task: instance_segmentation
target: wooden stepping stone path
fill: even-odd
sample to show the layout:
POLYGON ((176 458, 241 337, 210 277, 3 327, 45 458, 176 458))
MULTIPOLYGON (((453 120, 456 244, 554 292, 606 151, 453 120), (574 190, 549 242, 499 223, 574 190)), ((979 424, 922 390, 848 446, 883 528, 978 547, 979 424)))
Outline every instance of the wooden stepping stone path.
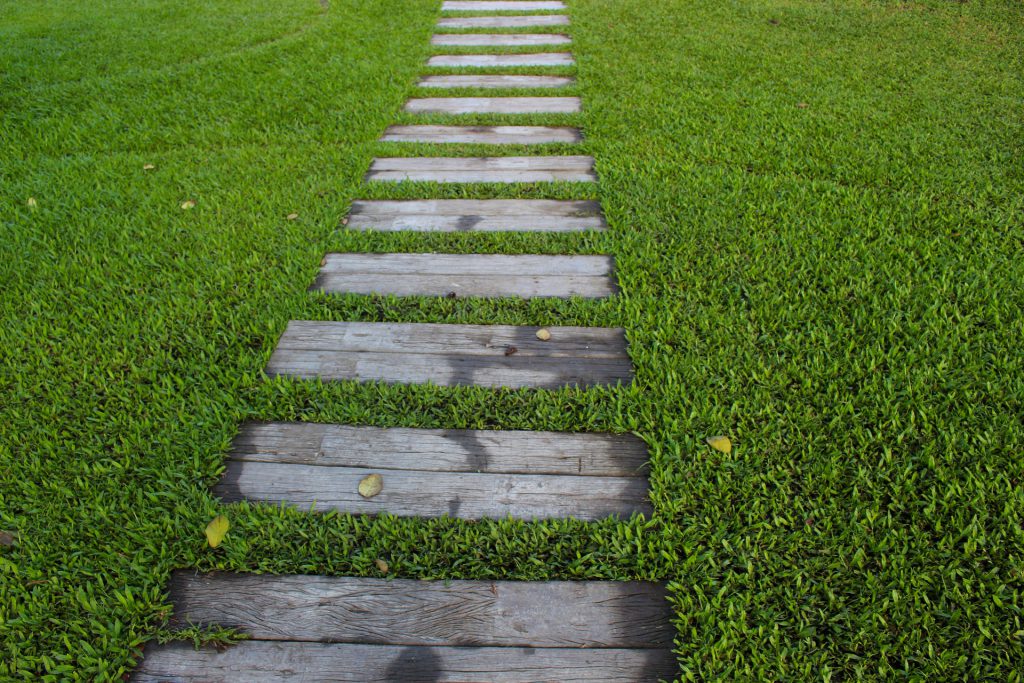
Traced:
POLYGON ((608 582, 424 581, 294 575, 272 576, 219 573, 205 576, 179 571, 171 579, 172 627, 218 624, 248 632, 252 638, 219 652, 211 647, 196 651, 190 642, 149 647, 133 680, 142 683, 189 681, 262 683, 301 679, 305 682, 470 683, 598 682, 629 683, 673 678, 677 672, 671 649, 673 635, 664 585, 644 582, 608 582))
MULTIPOLYGON (((171 577, 172 628, 218 626, 238 629, 251 638, 220 652, 183 642, 149 646, 132 680, 140 682, 273 683, 292 680, 424 683, 630 683, 676 678, 671 613, 664 584, 596 581, 433 581, 293 575, 196 574, 178 571, 171 577)), ((631 435, 495 430, 386 428, 337 424, 246 422, 233 442, 225 474, 212 491, 223 500, 285 505, 306 511, 430 518, 539 520, 573 518, 586 521, 653 514, 646 475, 648 453, 643 441, 631 435)), ((265 369, 269 377, 524 390, 603 387, 631 383, 634 374, 623 329, 294 320, 289 322, 265 369)), ((617 294, 611 255, 327 253, 313 289, 329 294, 450 297, 582 297, 596 300, 617 294)), ((421 198, 353 202, 346 229, 355 231, 572 233, 608 229, 598 201, 421 198)), ((381 157, 373 160, 367 182, 502 183, 597 182, 593 158, 585 155, 381 157)), ((457 126, 421 124, 389 126, 382 142, 509 144, 580 144, 580 130, 567 126, 457 126)), ((443 17, 438 29, 479 29, 479 33, 434 35, 434 45, 493 47, 572 44, 567 35, 484 32, 501 29, 568 25, 564 14, 443 17)), ((415 97, 404 108, 413 114, 573 114, 580 111, 579 97, 415 97)), ((570 76, 505 73, 454 73, 423 76, 421 88, 563 88, 576 83, 570 76)), ((429 67, 499 69, 520 66, 572 66, 575 60, 568 51, 529 54, 436 55, 429 67)), ((559 0, 444 0, 444 12, 564 11, 559 0)))
POLYGON ((404 296, 541 297, 573 297, 601 298, 615 294, 615 286, 611 276, 613 267, 612 258, 605 256, 434 254, 378 254, 334 253, 326 256, 314 288, 328 293, 348 293, 404 296))
POLYGON ((357 201, 353 203, 346 228, 357 231, 372 230, 386 232, 399 231, 422 232, 569 232, 606 230, 607 226, 599 204, 592 201, 525 200, 386 200, 382 201, 357 201))

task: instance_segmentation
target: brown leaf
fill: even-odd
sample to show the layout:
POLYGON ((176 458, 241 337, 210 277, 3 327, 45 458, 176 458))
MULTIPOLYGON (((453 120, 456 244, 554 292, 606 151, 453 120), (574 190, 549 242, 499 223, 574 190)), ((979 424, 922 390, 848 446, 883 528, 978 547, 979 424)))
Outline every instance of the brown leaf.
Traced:
POLYGON ((326 256, 321 260, 320 265, 322 267, 326 266, 327 262, 327 260, 326 256))
POLYGON ((456 292, 454 291, 450 291, 446 296, 447 298, 454 299, 458 296, 456 292))
POLYGON ((809 105, 805 102, 800 102, 796 104, 797 109, 798 108, 807 108, 808 106, 809 105))
POLYGON ((349 219, 347 218, 343 218, 341 222, 342 225, 347 225, 349 221, 349 219))
POLYGON ((384 574, 388 573, 389 569, 389 564, 384 560, 379 558, 375 560, 375 564, 379 571, 384 574))
POLYGON ((0 530, 0 546, 13 546, 16 542, 16 538, 13 532, 6 531, 0 530))
POLYGON ((536 333, 536 338, 542 341, 547 341, 551 339, 551 335, 550 331, 544 328, 540 328, 536 333))
POLYGON ((364 498, 372 498, 379 494, 383 488, 383 479, 381 475, 375 473, 367 476, 362 479, 358 486, 358 493, 364 498))
POLYGON ((504 352, 505 357, 506 356, 510 356, 514 354, 518 351, 517 347, 513 346, 507 346, 504 352))

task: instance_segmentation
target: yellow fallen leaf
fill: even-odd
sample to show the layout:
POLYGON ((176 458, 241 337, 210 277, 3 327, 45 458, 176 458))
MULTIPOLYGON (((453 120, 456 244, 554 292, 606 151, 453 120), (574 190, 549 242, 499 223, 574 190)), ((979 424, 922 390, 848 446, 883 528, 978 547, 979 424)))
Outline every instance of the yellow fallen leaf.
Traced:
POLYGON ((551 334, 549 330, 543 328, 536 331, 536 336, 539 340, 543 341, 547 341, 551 339, 551 334))
POLYGON ((299 215, 296 213, 291 213, 286 216, 287 220, 293 220, 297 219, 299 215))
POLYGON ((219 547, 230 527, 230 523, 225 515, 218 515, 206 526, 205 533, 209 546, 213 548, 219 547))
POLYGON ((155 165, 153 164, 144 164, 143 166, 143 170, 151 170, 155 169, 155 165))
POLYGON ((379 474, 372 474, 363 478, 358 485, 358 491, 361 496, 365 498, 371 498, 379 494, 383 488, 383 477, 379 474))
POLYGON ((389 566, 387 562, 382 559, 376 559, 375 564, 379 571, 386 574, 389 570, 389 566))
POLYGON ((180 205, 183 210, 190 210, 196 206, 196 202, 193 200, 187 200, 180 205))
POLYGON ((31 209, 35 209, 38 205, 37 200, 33 197, 29 197, 26 202, 27 206, 31 209))
POLYGON ((707 444, 716 450, 726 454, 731 453, 732 447, 732 443, 729 437, 725 436, 714 436, 706 438, 707 444))

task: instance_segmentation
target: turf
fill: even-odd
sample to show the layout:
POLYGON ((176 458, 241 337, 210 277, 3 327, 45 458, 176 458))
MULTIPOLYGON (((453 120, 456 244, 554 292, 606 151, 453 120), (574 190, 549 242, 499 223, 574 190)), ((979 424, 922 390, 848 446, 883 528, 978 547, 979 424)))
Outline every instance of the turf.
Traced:
MULTIPOLYGON (((582 125, 601 177, 599 186, 363 186, 360 180, 374 154, 450 154, 436 147, 374 143, 387 124, 413 120, 398 111, 427 55, 437 7, 433 0, 285 0, 260 8, 242 2, 89 2, 74 4, 0 3, 0 286, 0 527, 15 538, 0 550, 0 678, 15 680, 120 680, 142 644, 161 633, 166 577, 174 567, 380 576, 374 560, 387 560, 390 576, 422 578, 649 578, 671 580, 684 680, 1019 680, 1024 663, 1021 616, 1024 562, 1023 415, 1021 217, 1024 213, 1024 14, 1012 3, 906 3, 767 0, 728 2, 577 0, 570 9, 584 114, 536 121, 582 125), (239 423, 246 419, 294 419, 402 426, 599 430, 637 433, 651 446, 653 518, 594 523, 378 519, 246 505, 220 506, 208 493, 239 423), (482 323, 623 325, 638 376, 631 387, 547 392, 269 381, 260 373, 287 321, 294 318, 482 323), (611 302, 310 296, 306 290, 325 250, 613 253, 623 292, 611 302), (613 229, 601 235, 357 234, 337 229, 353 197, 600 197, 613 229), (202 528, 220 511, 233 525, 221 548, 206 549, 202 528), (726 456, 703 444, 712 434, 730 434, 736 448, 726 456)), ((457 154, 520 152, 455 146, 457 154)))

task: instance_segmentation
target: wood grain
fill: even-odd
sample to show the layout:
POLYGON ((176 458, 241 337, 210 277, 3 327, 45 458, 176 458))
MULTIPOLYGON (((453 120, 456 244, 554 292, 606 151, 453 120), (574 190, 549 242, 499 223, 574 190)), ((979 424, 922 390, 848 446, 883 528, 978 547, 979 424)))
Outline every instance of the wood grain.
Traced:
POLYGON ((577 143, 582 139, 578 128, 568 127, 524 126, 446 126, 424 125, 395 125, 388 127, 380 141, 391 142, 457 143, 476 144, 524 144, 577 143))
POLYGON ((442 11, 511 11, 564 10, 567 6, 560 0, 446 0, 442 4, 442 11))
POLYGON ((494 75, 439 75, 422 77, 418 83, 419 87, 428 88, 557 88, 572 85, 575 81, 572 77, 499 74, 494 75))
POLYGON ((243 425, 232 444, 230 460, 244 462, 269 462, 311 465, 452 472, 482 472, 516 474, 571 474, 579 476, 643 476, 648 458, 645 444, 633 435, 495 430, 445 430, 402 428, 384 428, 316 423, 267 423, 251 422, 243 425))
POLYGON ((353 230, 470 232, 475 231, 547 231, 558 232, 608 229, 599 204, 592 201, 518 200, 406 200, 402 201, 357 201, 353 203, 348 222, 348 228, 353 230))
POLYGON ((313 289, 330 293, 350 293, 404 296, 444 296, 448 295, 484 297, 572 297, 601 298, 614 294, 615 288, 611 275, 612 263, 608 256, 554 256, 467 254, 352 254, 328 254, 313 289))
POLYGON ((543 26, 564 26, 570 23, 568 16, 562 15, 521 15, 517 16, 505 16, 459 17, 441 18, 436 25, 440 28, 519 28, 543 26))
POLYGON ((550 66, 570 66, 576 63, 570 53, 532 53, 530 54, 481 54, 459 55, 437 55, 428 59, 427 66, 432 67, 489 67, 550 66))
POLYGON ((436 34, 431 37, 431 44, 441 46, 530 46, 571 44, 571 37, 562 34, 524 33, 500 33, 496 34, 436 34))
POLYGON ((439 98, 411 98, 405 105, 405 111, 412 113, 434 113, 457 114, 484 113, 507 114, 548 113, 577 113, 580 109, 580 99, 576 97, 459 97, 439 98))
POLYGON ((375 158, 366 176, 367 181, 399 182, 404 181, 424 181, 444 183, 524 183, 547 182, 596 182, 597 178, 593 168, 593 158, 588 156, 546 156, 510 157, 425 157, 375 158))
POLYGON ((197 574, 192 571, 175 571, 171 578, 170 597, 175 608, 170 627, 217 624, 238 629, 259 640, 271 640, 398 645, 563 648, 670 648, 674 635, 665 585, 641 582, 585 581, 574 582, 452 581, 391 580, 307 575, 197 574))
POLYGON ((251 640, 244 641, 221 652, 212 647, 196 650, 191 643, 177 642, 147 647, 141 664, 130 679, 136 683, 279 683, 292 680, 303 683, 506 683, 632 683, 643 681, 671 680, 678 675, 678 668, 670 649, 553 648, 411 646, 251 640))

